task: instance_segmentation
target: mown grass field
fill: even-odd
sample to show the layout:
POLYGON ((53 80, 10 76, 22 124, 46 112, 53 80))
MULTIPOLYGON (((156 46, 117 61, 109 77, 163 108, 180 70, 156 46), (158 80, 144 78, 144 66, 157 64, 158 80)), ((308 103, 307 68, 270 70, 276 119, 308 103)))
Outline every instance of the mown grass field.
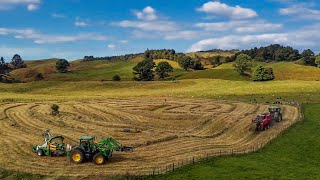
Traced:
POLYGON ((320 138, 318 134, 318 131, 320 127, 320 104, 305 104, 303 107, 305 118, 303 122, 297 124, 286 132, 279 138, 263 149, 250 155, 233 157, 217 158, 212 159, 206 162, 202 162, 192 166, 184 167, 168 175, 158 177, 158 179, 320 179, 320 172, 318 169, 320 165, 320 138))

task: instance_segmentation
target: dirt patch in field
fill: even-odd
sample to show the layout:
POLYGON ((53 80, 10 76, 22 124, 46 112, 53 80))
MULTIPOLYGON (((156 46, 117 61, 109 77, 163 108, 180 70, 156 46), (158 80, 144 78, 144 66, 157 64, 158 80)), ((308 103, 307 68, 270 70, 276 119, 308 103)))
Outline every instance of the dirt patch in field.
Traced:
POLYGON ((199 99, 168 99, 156 98, 154 99, 113 99, 96 102, 67 102, 59 103, 61 112, 57 117, 49 115, 52 102, 30 103, 5 103, 0 105, 0 166, 7 169, 53 176, 87 176, 89 171, 92 176, 104 176, 118 174, 140 174, 156 168, 161 167, 190 158, 196 155, 203 155, 220 150, 228 150, 249 147, 254 144, 269 140, 267 137, 280 133, 284 126, 298 120, 298 108, 290 106, 281 106, 285 112, 283 121, 274 125, 271 129, 257 133, 249 130, 254 114, 268 111, 266 105, 249 104, 238 102, 218 101, 199 99), (42 133, 49 128, 53 133, 65 135, 67 143, 75 145, 79 137, 85 135, 95 135, 98 141, 104 137, 112 137, 118 140, 121 144, 135 147, 134 152, 130 153, 115 152, 112 159, 105 165, 98 166, 91 163, 85 163, 78 165, 70 163, 66 157, 39 157, 32 153, 32 144, 43 144, 42 133))

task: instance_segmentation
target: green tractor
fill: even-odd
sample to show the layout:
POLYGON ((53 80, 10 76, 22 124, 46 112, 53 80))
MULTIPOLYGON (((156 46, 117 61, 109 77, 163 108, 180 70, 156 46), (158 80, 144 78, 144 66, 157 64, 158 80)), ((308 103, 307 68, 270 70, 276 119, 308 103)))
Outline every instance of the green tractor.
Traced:
POLYGON ((276 106, 269 106, 269 108, 268 108, 270 115, 271 113, 272 120, 276 121, 277 122, 283 121, 282 120, 282 109, 280 107, 276 106))
POLYGON ((89 161, 93 161, 95 164, 100 165, 106 163, 106 161, 112 157, 113 150, 114 151, 132 151, 133 149, 134 148, 130 147, 123 146, 117 142, 117 141, 112 138, 108 138, 104 139, 97 143, 94 143, 95 137, 93 136, 83 136, 78 140, 80 140, 79 145, 73 148, 72 149, 70 153, 68 153, 70 157, 70 161, 74 163, 81 163, 85 161, 85 160, 89 161))
POLYGON ((33 152, 37 153, 38 156, 61 156, 65 154, 65 150, 64 137, 62 136, 55 136, 49 131, 51 130, 47 130, 44 134, 44 139, 45 143, 42 145, 33 145, 33 152))

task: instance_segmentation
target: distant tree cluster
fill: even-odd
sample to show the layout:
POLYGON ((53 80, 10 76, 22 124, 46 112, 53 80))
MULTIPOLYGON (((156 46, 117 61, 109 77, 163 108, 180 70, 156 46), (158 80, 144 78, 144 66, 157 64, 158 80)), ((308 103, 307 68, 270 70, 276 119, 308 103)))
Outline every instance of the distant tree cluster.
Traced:
POLYGON ((129 60, 140 56, 141 58, 143 55, 143 53, 140 53, 136 54, 129 54, 117 56, 112 56, 100 57, 88 56, 84 56, 83 60, 81 61, 90 61, 99 60, 116 61, 127 61, 129 60))
POLYGON ((155 62, 152 60, 154 59, 146 58, 145 59, 137 64, 133 69, 134 72, 132 73, 135 75, 134 79, 138 81, 153 81, 155 76, 154 73, 154 69, 155 67, 155 71, 159 78, 159 79, 163 79, 167 77, 169 77, 169 72, 171 72, 173 71, 173 67, 167 62, 161 62, 156 66, 155 62))
POLYGON ((236 56, 240 54, 245 54, 249 55, 252 59, 265 62, 278 61, 276 62, 283 61, 294 61, 300 59, 301 57, 298 50, 291 48, 293 47, 287 46, 287 47, 279 45, 280 44, 274 44, 266 47, 262 47, 258 48, 256 47, 252 49, 248 50, 244 50, 240 52, 237 53, 236 56))
POLYGON ((175 50, 171 49, 152 50, 147 49, 144 54, 145 58, 156 59, 163 59, 174 60, 175 54, 176 54, 175 50))
POLYGON ((187 55, 180 53, 182 54, 176 54, 175 59, 174 57, 174 61, 178 62, 178 63, 180 66, 182 68, 187 71, 187 70, 191 69, 196 70, 203 70, 204 68, 201 62, 200 63, 200 59, 197 55, 195 58, 191 58, 190 56, 185 56, 187 55))
POLYGON ((27 66, 23 60, 22 59, 20 55, 16 54, 15 54, 11 60, 11 62, 9 63, 5 62, 5 60, 2 56, 0 59, 0 82, 16 82, 14 81, 16 80, 8 78, 10 77, 10 72, 15 69, 26 68, 27 66))
POLYGON ((270 67, 258 66, 253 73, 252 78, 253 81, 265 81, 272 80, 276 77, 275 76, 273 72, 273 69, 270 67))
POLYGON ((235 49, 228 50, 216 49, 211 49, 213 50, 199 51, 197 52, 206 52, 221 53, 226 53, 235 54, 241 50, 235 49))

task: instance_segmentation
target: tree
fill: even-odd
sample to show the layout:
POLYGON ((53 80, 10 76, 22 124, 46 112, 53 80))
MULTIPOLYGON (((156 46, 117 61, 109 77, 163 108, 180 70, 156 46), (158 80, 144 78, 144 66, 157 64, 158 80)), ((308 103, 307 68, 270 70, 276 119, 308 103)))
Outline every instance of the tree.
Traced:
POLYGON ((273 71, 274 70, 270 67, 258 66, 253 73, 252 80, 255 81, 264 81, 273 80, 275 77, 273 71))
POLYGON ((135 76, 135 78, 133 79, 140 81, 152 81, 154 78, 153 69, 155 66, 155 64, 153 60, 148 58, 145 58, 144 60, 140 62, 134 67, 133 68, 133 73, 135 76))
POLYGON ((6 77, 7 77, 11 69, 8 63, 6 63, 4 58, 2 56, 0 59, 0 82, 4 82, 6 81, 6 77))
POLYGON ((61 73, 65 73, 67 72, 70 65, 68 61, 64 59, 59 59, 56 63, 56 67, 57 71, 61 73))
POLYGON ((169 72, 173 72, 173 68, 168 62, 162 61, 164 62, 160 62, 157 66, 155 70, 157 74, 159 77, 159 79, 164 79, 165 77, 169 77, 169 72))
POLYGON ((116 76, 113 76, 112 80, 115 81, 121 81, 121 79, 119 75, 114 75, 116 76))
POLYGON ((252 64, 251 65, 252 58, 249 56, 245 54, 241 54, 239 55, 238 55, 235 61, 234 68, 235 66, 236 71, 238 71, 240 75, 244 76, 245 75, 247 74, 245 73, 251 72, 251 68, 252 64))
POLYGON ((197 70, 203 70, 204 68, 201 62, 199 61, 201 60, 195 60, 197 61, 193 61, 191 67, 192 69, 197 70))
POLYGON ((315 63, 317 66, 318 67, 320 68, 320 53, 316 58, 315 63))
POLYGON ((178 59, 178 63, 180 66, 182 68, 187 71, 188 69, 192 69, 193 67, 193 61, 191 57, 187 56, 183 55, 185 56, 180 57, 180 59, 178 59))
POLYGON ((301 55, 302 57, 302 59, 306 65, 310 65, 314 66, 315 64, 315 57, 314 57, 315 55, 313 51, 309 49, 305 50, 304 50, 301 55))
POLYGON ((10 63, 13 69, 15 69, 26 68, 27 66, 22 59, 20 55, 16 54, 15 54, 12 59, 10 63))

